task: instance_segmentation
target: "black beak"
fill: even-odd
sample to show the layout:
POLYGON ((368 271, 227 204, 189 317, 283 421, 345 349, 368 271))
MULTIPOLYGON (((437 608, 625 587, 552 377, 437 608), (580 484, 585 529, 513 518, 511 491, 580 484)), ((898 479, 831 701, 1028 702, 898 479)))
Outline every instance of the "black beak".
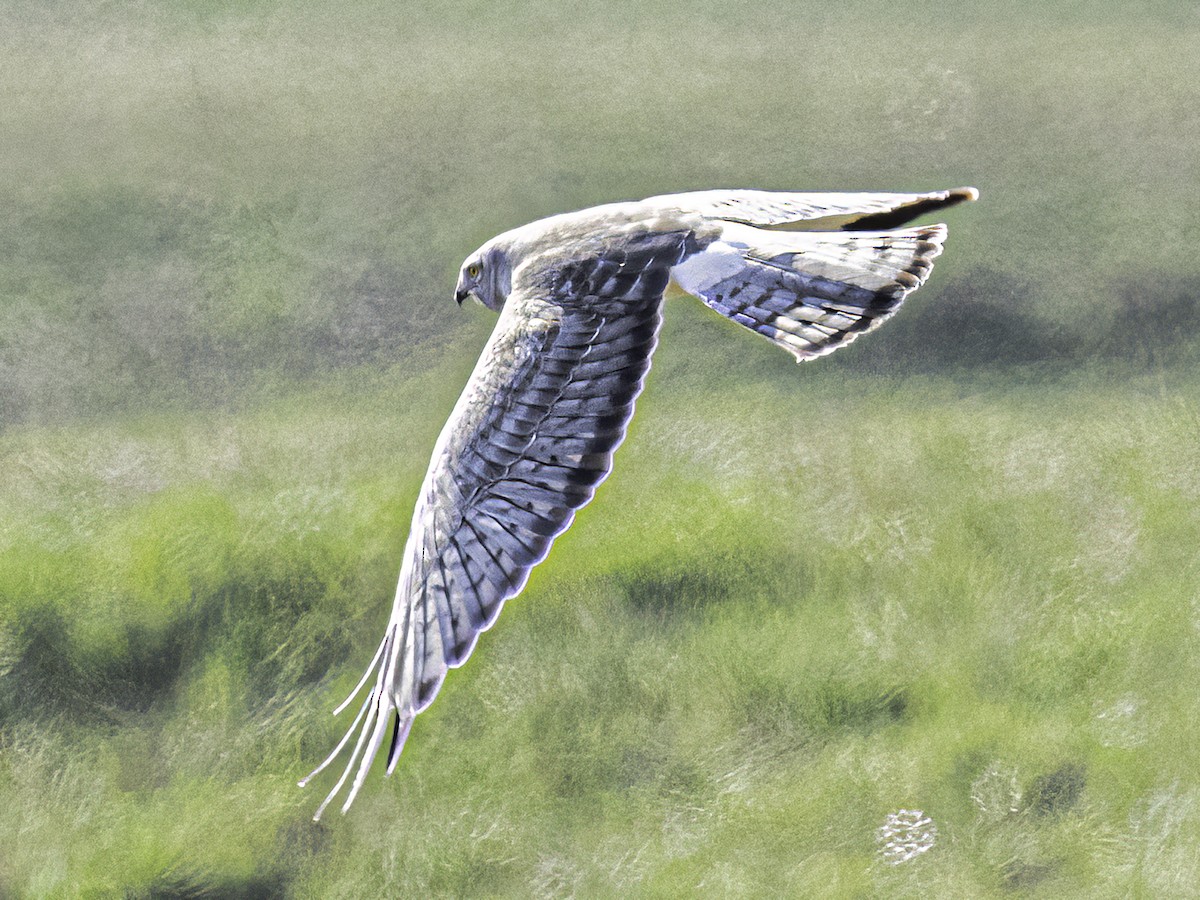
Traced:
POLYGON ((471 291, 465 290, 460 290, 455 292, 455 299, 460 307, 464 301, 469 295, 471 291))

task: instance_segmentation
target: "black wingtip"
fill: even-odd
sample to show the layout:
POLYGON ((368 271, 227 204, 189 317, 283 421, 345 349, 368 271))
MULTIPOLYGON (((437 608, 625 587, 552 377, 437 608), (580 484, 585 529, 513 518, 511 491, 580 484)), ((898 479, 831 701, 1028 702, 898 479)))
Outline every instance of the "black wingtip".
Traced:
POLYGON ((865 231, 888 230, 900 227, 921 216, 937 210, 942 210, 963 202, 970 202, 979 198, 979 191, 973 187, 962 187, 923 197, 916 201, 887 211, 866 215, 851 222, 844 226, 844 230, 853 231, 865 231))
POLYGON ((387 757, 386 767, 389 771, 394 765, 395 759, 401 746, 399 741, 400 729, 400 717, 398 713, 394 715, 393 731, 387 757))

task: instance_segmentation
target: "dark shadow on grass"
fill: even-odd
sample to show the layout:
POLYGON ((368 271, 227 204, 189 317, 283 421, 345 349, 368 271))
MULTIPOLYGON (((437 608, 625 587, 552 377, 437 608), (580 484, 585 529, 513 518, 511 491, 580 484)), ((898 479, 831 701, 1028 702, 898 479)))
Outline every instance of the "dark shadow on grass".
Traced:
POLYGON ((0 683, 0 723, 16 718, 41 719, 65 714, 80 724, 118 722, 127 714, 144 714, 169 697, 192 666, 219 648, 239 660, 248 676, 251 697, 263 703, 319 681, 350 654, 350 641, 336 620, 315 608, 330 587, 314 577, 301 575, 285 581, 259 581, 237 578, 210 595, 196 596, 160 628, 133 623, 111 648, 84 650, 74 638, 59 606, 45 605, 28 609, 9 625, 9 669, 0 683))
POLYGON ((1019 860, 1011 860, 1001 867, 1001 873, 1002 884, 1005 889, 1012 891, 1028 891, 1056 875, 1062 866, 1061 862, 1045 863, 1032 863, 1019 860))
POLYGON ((1075 763, 1065 763, 1053 772, 1039 777, 1034 780, 1027 793, 1029 807, 1037 816, 1054 816, 1063 814, 1075 807, 1081 798, 1086 785, 1086 770, 1082 765, 1075 763))
POLYGON ((909 704, 907 694, 901 688, 845 684, 835 679, 812 685, 796 685, 766 676, 746 689, 744 711, 748 730, 770 740, 783 740, 800 744, 823 740, 850 731, 868 733, 903 721, 908 716, 909 704))
POLYGON ((157 875, 148 885, 126 888, 123 896, 129 900, 213 900, 228 898, 235 900, 266 900, 290 896, 291 885, 309 865, 330 847, 330 831, 323 823, 314 823, 306 817, 294 819, 280 826, 276 832, 274 847, 269 857, 271 864, 252 876, 228 876, 181 864, 172 866, 157 875))
POLYGON ((867 732, 901 721, 907 717, 909 706, 908 696, 902 689, 894 688, 878 691, 840 684, 836 682, 827 682, 817 693, 817 721, 823 728, 833 730, 855 730, 867 732))
POLYGON ((4 678, 0 680, 0 720, 6 723, 17 717, 39 718, 49 711, 72 713, 86 709, 86 698, 63 617, 55 607, 45 606, 24 610, 9 626, 14 651, 10 651, 11 662, 4 678))
POLYGON ((1196 349, 1200 339, 1200 287, 1195 280, 1171 276, 1156 275, 1122 281, 1113 289, 1119 303, 1111 326, 1095 348, 1097 354, 1125 359, 1152 367, 1158 367, 1182 363, 1190 357, 1194 362, 1196 349))
POLYGON ((709 605, 727 600, 731 593, 729 577, 701 569, 649 566, 637 570, 618 574, 615 579, 627 598, 630 606, 640 614, 664 621, 674 617, 689 616, 709 605))
POLYGON ((350 656, 351 646, 344 624, 319 608, 318 602, 332 587, 310 573, 297 572, 284 579, 254 579, 243 577, 232 580, 219 593, 220 615, 213 640, 219 641, 248 671, 252 693, 262 700, 302 687, 313 685, 350 656))
POLYGON ((0 707, 6 721, 14 717, 37 719, 64 713, 81 724, 118 721, 124 713, 144 713, 172 689, 195 654, 211 615, 211 605, 192 603, 185 612, 157 630, 137 624, 127 627, 125 637, 111 650, 85 652, 79 648, 60 609, 50 605, 26 609, 10 627, 16 651, 0 692, 0 707))
POLYGON ((197 872, 181 872, 173 871, 161 875, 145 888, 127 889, 124 895, 127 900, 273 900, 287 896, 287 889, 292 879, 287 874, 280 872, 243 878, 221 878, 197 872))
POLYGON ((872 346, 851 359, 849 355, 838 363, 883 372, 907 372, 927 374, 965 369, 1002 367, 1063 360, 1079 356, 1088 339, 1073 328, 1074 323, 1050 319, 1044 311, 1056 308, 1040 296, 1035 286, 1003 271, 980 268, 941 286, 937 297, 912 300, 879 335, 872 336, 872 346))
POLYGON ((836 364, 880 372, 934 374, 981 369, 1002 369, 1040 364, 1052 372, 1057 368, 1073 369, 1092 360, 1118 360, 1136 367, 1158 368, 1195 362, 1200 341, 1200 287, 1194 279, 1153 271, 1115 281, 1107 289, 1097 293, 1088 309, 1067 314, 1055 298, 1046 296, 1042 287, 1011 272, 981 267, 939 286, 936 297, 915 297, 898 316, 857 353, 834 357, 836 364))
POLYGON ((773 599, 782 592, 781 584, 786 580, 788 597, 804 596, 807 578, 802 570, 794 566, 780 564, 759 554, 737 555, 722 549, 703 559, 656 560, 616 574, 612 577, 626 597, 630 607, 639 614, 664 624, 692 619, 711 607, 753 599, 773 599))

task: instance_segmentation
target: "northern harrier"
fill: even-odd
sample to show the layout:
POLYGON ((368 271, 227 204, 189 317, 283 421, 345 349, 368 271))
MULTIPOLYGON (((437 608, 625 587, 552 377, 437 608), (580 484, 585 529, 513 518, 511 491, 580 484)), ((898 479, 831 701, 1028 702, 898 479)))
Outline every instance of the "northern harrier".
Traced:
POLYGON ((776 343, 801 361, 827 354, 883 323, 926 278, 947 234, 944 224, 899 228, 920 215, 978 197, 973 187, 924 194, 704 191, 611 204, 539 220, 491 239, 465 261, 454 293, 459 304, 470 295, 501 316, 438 441, 416 505, 391 620, 371 666, 338 713, 374 678, 374 683, 346 737, 301 786, 336 759, 357 730, 359 736, 343 774, 317 811, 316 820, 356 770, 343 812, 352 804, 386 735, 391 737, 386 770, 393 771, 415 716, 432 702, 449 668, 460 667, 507 600, 521 592, 531 571, 608 474, 649 368, 660 325, 664 294, 672 283, 723 315, 776 343))

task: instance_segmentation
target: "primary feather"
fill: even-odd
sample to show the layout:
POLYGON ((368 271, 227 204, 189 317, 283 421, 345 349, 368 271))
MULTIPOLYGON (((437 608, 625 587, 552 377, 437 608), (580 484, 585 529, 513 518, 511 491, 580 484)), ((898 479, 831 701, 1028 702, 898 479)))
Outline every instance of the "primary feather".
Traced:
POLYGON ((810 194, 751 191, 707 191, 612 204, 541 220, 493 238, 464 264, 458 297, 471 293, 502 314, 436 445, 413 515, 391 619, 371 666, 338 713, 374 678, 373 685, 345 737, 302 786, 336 759, 357 731, 359 736, 343 773, 314 816, 316 820, 354 774, 342 812, 351 806, 385 737, 390 737, 387 772, 394 768, 415 716, 432 702, 448 670, 465 662, 481 632, 493 625, 505 600, 521 592, 530 573, 610 471, 613 453, 622 441, 656 346, 664 293, 672 282, 729 318, 775 342, 801 360, 831 352, 894 314, 905 296, 924 282, 947 234, 943 225, 883 231, 923 213, 978 196, 968 188, 925 194, 810 194))

